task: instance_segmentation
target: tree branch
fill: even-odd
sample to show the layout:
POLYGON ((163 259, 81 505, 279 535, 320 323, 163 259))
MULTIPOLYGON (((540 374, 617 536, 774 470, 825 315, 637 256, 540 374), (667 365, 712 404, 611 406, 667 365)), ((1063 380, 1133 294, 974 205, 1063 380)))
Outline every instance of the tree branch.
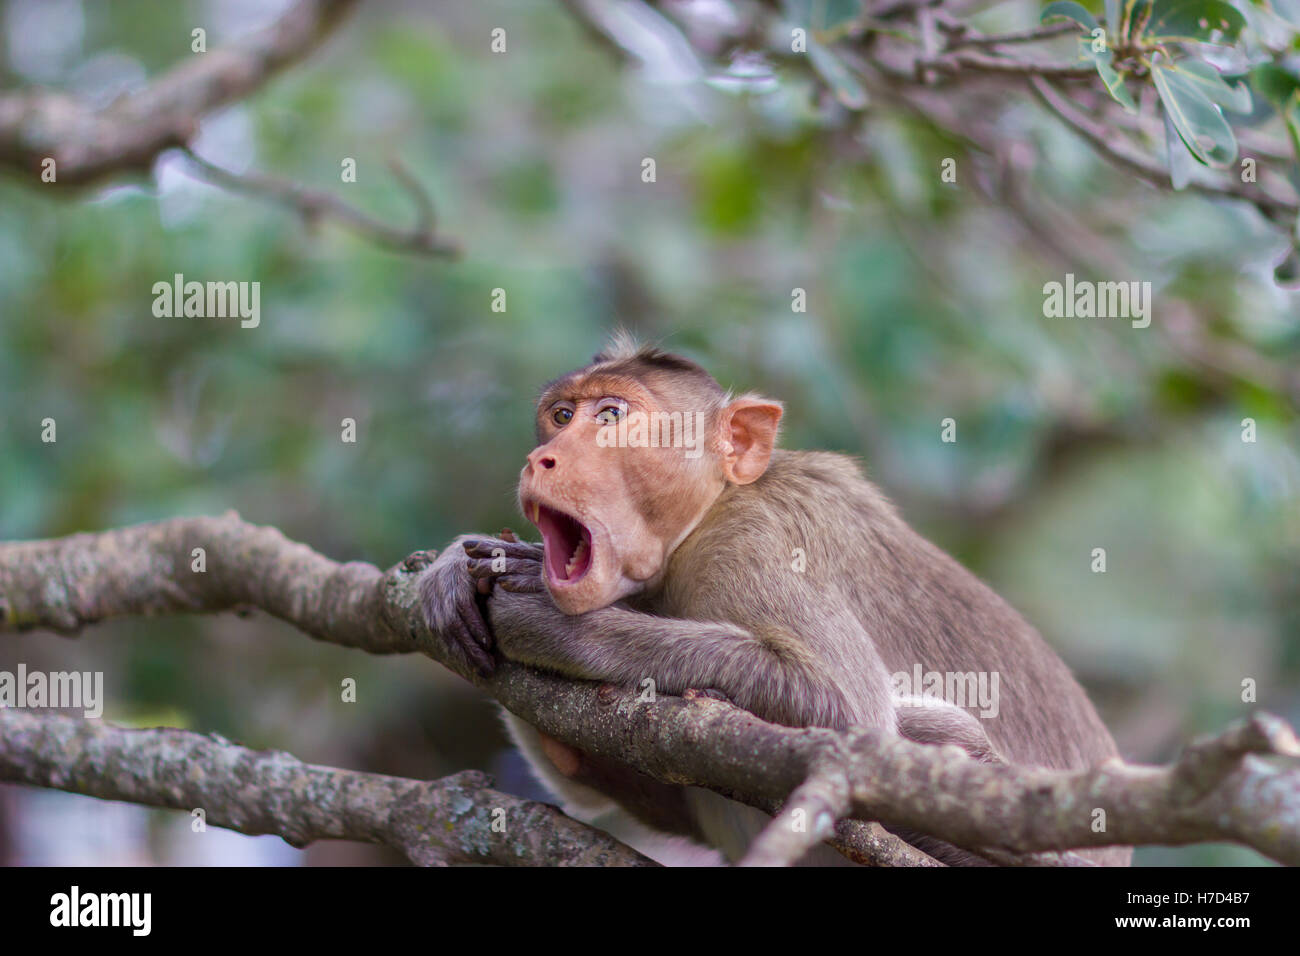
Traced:
POLYGON ((358 0, 298 0, 283 17, 267 29, 235 45, 195 56, 157 77, 144 89, 118 100, 101 110, 92 110, 71 96, 43 89, 30 89, 0 94, 0 165, 30 176, 39 176, 44 159, 53 158, 57 165, 57 182, 50 185, 81 186, 123 173, 146 173, 162 151, 187 144, 197 131, 200 118, 218 108, 249 96, 278 72, 302 59, 321 43, 356 4, 358 0))
POLYGON ((390 170, 411 196, 417 212, 417 221, 409 230, 395 228, 345 203, 330 193, 305 187, 293 182, 257 173, 236 173, 212 164, 187 148, 182 153, 197 176, 215 185, 228 190, 266 198, 294 209, 311 225, 323 217, 335 219, 351 231, 382 247, 397 251, 440 257, 454 258, 461 253, 458 243, 438 235, 435 228, 436 220, 432 199, 422 186, 397 159, 390 160, 390 170))
MULTIPOLYGON (((938 50, 928 50, 915 36, 903 36, 871 27, 883 14, 878 10, 860 24, 862 29, 851 34, 854 43, 828 41, 842 62, 856 73, 873 97, 882 93, 905 105, 919 102, 915 96, 940 79, 942 96, 952 104, 948 119, 936 126, 966 140, 970 118, 988 110, 990 104, 972 98, 981 93, 1023 93, 1027 87, 1054 113, 1082 136, 1100 155, 1143 180, 1162 189, 1174 188, 1165 165, 1102 124, 1086 116, 1050 84, 1049 78, 1103 89, 1094 64, 1016 58, 1001 48, 1006 45, 1038 42, 1081 30, 1075 22, 1051 24, 998 35, 979 35, 948 14, 936 12, 934 21, 947 40, 938 50)), ((1232 198, 1249 202, 1281 226, 1289 227, 1300 206, 1300 201, 1263 185, 1236 181, 1232 177, 1205 173, 1188 185, 1189 190, 1209 196, 1232 198)), ((828 83, 801 53, 793 55, 770 46, 771 31, 747 21, 735 29, 733 42, 787 65, 795 65, 822 87, 828 83)), ((1258 155, 1290 159, 1290 151, 1247 130, 1242 143, 1258 155)), ((889 6, 889 15, 903 14, 925 26, 921 13, 934 4, 902 0, 889 6)), ((769 24, 782 19, 786 10, 773 0, 763 3, 769 24)), ((578 3, 568 5, 575 16, 582 17, 584 9, 578 3)))
MULTIPOLYGON (((600 757, 616 758, 662 782, 704 787, 772 812, 794 795, 808 807, 832 770, 848 781, 850 816, 915 830, 1010 863, 1020 855, 1088 847, 1153 843, 1176 845, 1211 840, 1238 841, 1282 862, 1300 864, 1300 745, 1287 724, 1262 712, 1216 738, 1197 741, 1175 765, 1161 768, 1128 765, 1116 760, 1094 769, 1067 772, 977 763, 958 748, 926 746, 875 730, 780 727, 704 695, 643 701, 636 690, 569 681, 506 662, 486 681, 427 629, 418 605, 418 578, 432 555, 419 551, 385 573, 365 563, 336 564, 271 528, 251 526, 232 513, 219 518, 187 518, 44 541, 0 544, 0 632, 49 628, 66 634, 110 617, 259 607, 320 639, 377 653, 420 651, 451 668, 546 734, 600 757), (207 571, 191 571, 194 548, 204 548, 207 571), (1093 830, 1095 810, 1105 810, 1105 830, 1093 830), (1281 767, 1261 758, 1287 757, 1281 767)), ((497 591, 488 605, 494 621, 514 615, 548 627, 532 596, 497 591)), ((831 817, 845 812, 842 797, 823 800, 831 817)), ((571 628, 573 621, 555 610, 552 625, 571 628)), ((769 861, 789 853, 761 848, 769 861)))
POLYGON ((460 254, 458 244, 435 233, 433 203, 424 188, 395 159, 389 166, 413 200, 418 219, 410 230, 392 227, 324 192, 262 174, 230 172, 200 157, 189 148, 202 117, 220 107, 247 97, 280 71, 312 52, 332 31, 358 0, 299 0, 276 24, 239 44, 196 56, 162 74, 144 89, 97 111, 64 94, 38 89, 0 94, 0 164, 34 179, 42 174, 45 160, 55 160, 55 177, 44 184, 77 188, 123 174, 146 174, 164 151, 180 147, 192 173, 224 189, 260 197, 294 208, 309 224, 328 216, 377 245, 397 251, 452 258, 460 254))
POLYGON ((320 839, 350 840, 390 846, 418 865, 450 864, 648 866, 655 863, 602 832, 570 819, 556 808, 495 791, 487 775, 469 770, 436 781, 422 781, 309 765, 282 751, 251 751, 219 737, 170 728, 131 730, 77 718, 0 708, 0 780, 181 811, 203 810, 204 822, 252 835, 275 834, 299 849, 320 839))
MULTIPOLYGON (((1169 170, 1156 160, 1147 156, 1102 125, 1083 115, 1075 105, 1040 75, 1029 79, 1031 88, 1043 104, 1085 139, 1100 153, 1112 162, 1154 185, 1167 188, 1171 186, 1169 170)), ((1269 215, 1282 217, 1295 215, 1300 209, 1300 202, 1270 193, 1259 184, 1242 182, 1228 178, 1217 178, 1212 181, 1193 179, 1186 188, 1211 196, 1227 196, 1247 200, 1269 215)))
POLYGON ((753 842, 741 862, 741 866, 783 866, 795 863, 814 847, 834 834, 836 821, 846 818, 851 810, 851 786, 841 767, 829 762, 827 766, 811 769, 807 779, 792 792, 782 808, 753 842))
POLYGON ((939 28, 950 34, 947 47, 952 50, 962 46, 995 47, 1008 44, 1041 42, 1067 34, 1076 34, 1080 32, 1080 25, 1072 21, 1066 21, 1044 26, 998 34, 980 34, 963 22, 950 18, 940 18, 938 22, 939 28))
POLYGON ((998 74, 1028 76, 1045 76, 1076 79, 1090 79, 1096 76, 1095 66, 1070 63, 1058 63, 1050 61, 1014 59, 1006 56, 992 55, 971 51, 956 51, 921 62, 924 67, 943 73, 954 74, 965 70, 998 74))

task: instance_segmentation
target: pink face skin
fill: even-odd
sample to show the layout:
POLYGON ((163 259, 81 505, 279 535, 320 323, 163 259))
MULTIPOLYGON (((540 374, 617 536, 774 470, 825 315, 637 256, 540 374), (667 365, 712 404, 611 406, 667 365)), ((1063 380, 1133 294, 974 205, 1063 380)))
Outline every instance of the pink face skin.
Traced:
POLYGON ((538 406, 539 445, 529 455, 519 483, 519 504, 525 516, 543 533, 545 582, 557 607, 566 614, 578 614, 606 606, 657 585, 673 549, 689 534, 729 482, 744 483, 760 476, 772 451, 780 405, 741 399, 719 413, 702 457, 691 459, 681 447, 618 447, 614 441, 597 441, 601 429, 615 429, 621 415, 670 410, 636 379, 596 373, 562 380, 544 394, 538 406))

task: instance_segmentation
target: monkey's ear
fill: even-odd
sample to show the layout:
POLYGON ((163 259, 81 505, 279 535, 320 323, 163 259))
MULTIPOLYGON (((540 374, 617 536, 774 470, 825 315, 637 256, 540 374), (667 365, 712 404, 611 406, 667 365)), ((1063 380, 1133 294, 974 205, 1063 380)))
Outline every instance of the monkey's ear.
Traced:
POLYGON ((722 412, 723 467, 727 480, 735 484, 748 484, 759 478, 767 468, 776 440, 778 425, 783 413, 783 407, 779 402, 753 397, 742 397, 729 404, 722 412))

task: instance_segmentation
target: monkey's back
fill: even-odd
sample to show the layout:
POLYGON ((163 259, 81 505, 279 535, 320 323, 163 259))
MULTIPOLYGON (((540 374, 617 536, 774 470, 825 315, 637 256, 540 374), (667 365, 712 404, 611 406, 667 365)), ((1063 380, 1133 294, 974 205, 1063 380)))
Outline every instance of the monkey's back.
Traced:
POLYGON ((921 673, 998 675, 998 715, 981 721, 994 745, 1010 762, 1064 769, 1094 765, 1117 752, 1113 740, 1066 665, 1019 614, 963 566, 912 530, 851 457, 830 453, 777 450, 763 476, 751 484, 729 487, 711 513, 675 553, 665 590, 657 599, 660 614, 725 620, 757 629, 781 626, 796 633, 822 661, 827 679, 842 682, 848 698, 880 678, 880 663, 887 675, 921 673))

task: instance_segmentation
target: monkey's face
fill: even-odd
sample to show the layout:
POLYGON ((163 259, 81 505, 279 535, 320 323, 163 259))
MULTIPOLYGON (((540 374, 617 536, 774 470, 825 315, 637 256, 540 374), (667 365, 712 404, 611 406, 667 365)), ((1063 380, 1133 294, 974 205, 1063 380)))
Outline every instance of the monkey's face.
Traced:
POLYGON ((636 380, 593 375, 562 380, 544 394, 538 408, 539 446, 532 451, 520 476, 519 501, 525 517, 539 528, 544 542, 544 579, 557 607, 566 614, 578 614, 603 607, 657 584, 672 551, 693 528, 726 485, 706 431, 708 418, 689 409, 669 408, 636 380))

